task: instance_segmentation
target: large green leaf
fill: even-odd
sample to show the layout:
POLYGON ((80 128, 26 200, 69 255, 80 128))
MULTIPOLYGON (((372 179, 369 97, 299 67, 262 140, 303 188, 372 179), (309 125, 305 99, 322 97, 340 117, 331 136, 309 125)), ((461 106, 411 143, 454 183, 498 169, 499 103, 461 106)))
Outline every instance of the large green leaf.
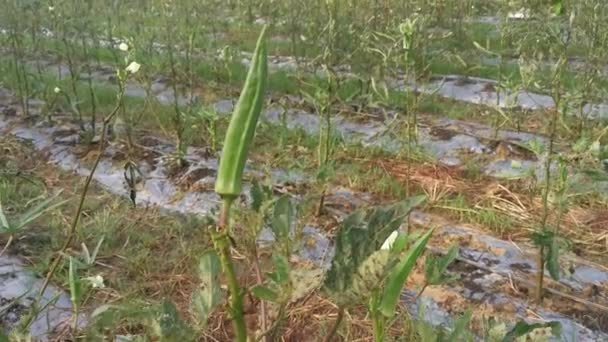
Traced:
POLYGON ((553 14, 559 16, 564 14, 563 0, 553 0, 552 8, 553 14))
POLYGON ((553 236, 547 250, 547 255, 546 260, 547 268, 551 276, 555 280, 559 280, 560 276, 559 253, 560 249, 558 237, 553 236))
POLYGON ((194 339, 191 329, 181 320, 175 306, 172 302, 165 300, 162 304, 161 310, 157 315, 155 323, 155 332, 160 341, 165 341, 169 342, 178 341, 193 341, 194 339))
POLYGON ((430 285, 436 285, 443 284, 458 277, 456 276, 451 277, 446 274, 447 269, 451 263, 455 260, 458 255, 458 246, 452 246, 444 256, 440 257, 436 257, 432 255, 428 255, 426 258, 425 269, 425 276, 426 282, 430 285))
POLYGON ((291 297, 288 301, 294 302, 305 297, 320 287, 323 280, 323 270, 316 268, 296 268, 291 270, 289 275, 292 289, 291 297))
POLYGON ((69 264, 68 279, 70 290, 71 302, 72 300, 74 307, 78 307, 80 304, 82 293, 82 288, 80 280, 77 275, 77 271, 73 257, 69 257, 69 264))
POLYGON ((263 203, 265 199, 265 194, 264 190, 262 186, 258 181, 254 179, 251 186, 250 193, 252 200, 251 206, 254 211, 259 212, 263 203))
POLYGON ((348 300, 353 303, 364 301, 375 291, 382 285, 385 277, 387 265, 388 265, 391 254, 389 250, 381 249, 369 256, 359 267, 353 279, 352 289, 347 293, 350 297, 348 300))
POLYGON ((290 268, 288 260, 284 256, 277 254, 272 256, 274 268, 274 272, 268 274, 269 278, 271 278, 276 284, 280 285, 284 284, 289 280, 290 268))
POLYGON ((420 341, 426 341, 437 342, 441 341, 442 334, 442 330, 438 329, 429 323, 421 319, 413 320, 413 322, 416 333, 420 339, 420 341))
POLYGON ((523 321, 519 321, 511 331, 503 338, 502 342, 513 342, 518 338, 524 336, 537 329, 544 328, 552 328, 552 334, 558 338, 561 333, 561 325, 559 322, 537 323, 533 324, 529 324, 523 321))
POLYGON ((378 207, 367 210, 358 210, 347 217, 342 223, 336 237, 336 252, 324 282, 324 288, 329 294, 338 295, 351 289, 353 278, 362 263, 373 253, 379 249, 390 234, 398 229, 412 209, 425 200, 425 196, 417 196, 390 206, 378 207))
POLYGON ((560 239, 551 229, 543 229, 533 233, 531 237, 533 243, 537 246, 543 246, 545 249, 544 257, 545 265, 551 276, 554 280, 559 280, 560 274, 559 256, 562 239, 560 239))
POLYGON ((430 229, 427 233, 422 236, 407 253, 403 259, 393 268, 388 277, 380 305, 380 311, 387 317, 392 317, 395 312, 396 306, 404 284, 415 265, 418 258, 424 250, 434 230, 430 229))
POLYGON ((454 324, 454 326, 449 336, 446 341, 473 341, 470 331, 468 330, 468 326, 471 320, 472 314, 472 310, 467 310, 464 314, 459 317, 454 324))
POLYGON ((201 283, 200 288, 194 291, 192 301, 193 311, 197 314, 197 319, 202 325, 206 324, 208 317, 221 302, 223 298, 223 293, 221 289, 221 283, 219 279, 221 268, 220 260, 215 251, 206 251, 201 257, 199 263, 199 276, 201 283))
POLYGON ((262 285, 255 285, 250 289, 252 294, 258 298, 263 300, 275 303, 277 303, 279 299, 279 294, 275 291, 266 286, 262 285))
POLYGON ((271 228, 277 240, 282 241, 288 237, 291 228, 294 215, 294 211, 289 198, 287 195, 286 195, 279 198, 276 202, 274 208, 271 228))

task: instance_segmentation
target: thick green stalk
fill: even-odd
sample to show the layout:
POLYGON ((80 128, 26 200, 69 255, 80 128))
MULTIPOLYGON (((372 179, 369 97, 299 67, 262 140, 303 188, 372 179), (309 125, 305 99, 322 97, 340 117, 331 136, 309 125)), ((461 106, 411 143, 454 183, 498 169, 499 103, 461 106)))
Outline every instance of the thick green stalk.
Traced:
POLYGON ((233 322, 235 336, 235 340, 239 342, 245 342, 247 339, 247 330, 244 317, 243 302, 242 293, 231 257, 230 246, 230 241, 228 233, 229 228, 230 210, 235 197, 224 197, 216 232, 214 239, 214 243, 215 247, 218 252, 223 271, 227 279, 230 296, 230 311, 233 322))
MULTIPOLYGON (((551 114, 549 144, 545 166, 545 183, 542 201, 543 205, 543 212, 541 222, 541 228, 544 232, 547 227, 547 223, 549 216, 549 196, 551 189, 551 163, 554 150, 554 144, 557 133, 557 123, 559 112, 561 105, 561 98, 560 94, 561 84, 560 73, 566 60, 563 58, 557 63, 560 63, 554 76, 554 85, 553 83, 554 93, 553 97, 555 104, 555 108, 551 114)), ((539 304, 543 302, 544 289, 545 255, 545 246, 541 245, 539 248, 538 261, 537 281, 536 300, 539 304)))
POLYGON ((239 342, 245 342, 247 338, 247 331, 243 311, 243 301, 241 287, 238 281, 230 249, 231 245, 229 221, 230 209, 234 201, 241 193, 242 174, 244 169, 250 144, 253 138, 262 107, 267 74, 267 62, 265 36, 266 28, 264 28, 258 41, 250 69, 242 92, 231 119, 226 136, 216 182, 215 190, 223 200, 216 233, 213 237, 215 247, 218 252, 222 266, 228 285, 230 296, 230 310, 234 326, 235 340, 239 342))
POLYGON ((543 301, 544 291, 544 286, 545 258, 544 256, 545 252, 545 248, 542 244, 539 248, 537 259, 538 266, 539 268, 537 272, 536 287, 535 295, 536 302, 541 305, 543 301))
POLYGON ((383 317, 379 317, 382 315, 376 314, 373 320, 373 324, 374 338, 375 342, 380 342, 384 341, 384 332, 383 317))
MULTIPOLYGON (((385 329, 385 318, 382 314, 378 309, 379 300, 376 298, 374 299, 375 305, 370 311, 373 324, 373 328, 374 340, 376 342, 380 342, 384 341, 385 329)), ((375 294, 375 296, 379 296, 379 294, 375 294)))

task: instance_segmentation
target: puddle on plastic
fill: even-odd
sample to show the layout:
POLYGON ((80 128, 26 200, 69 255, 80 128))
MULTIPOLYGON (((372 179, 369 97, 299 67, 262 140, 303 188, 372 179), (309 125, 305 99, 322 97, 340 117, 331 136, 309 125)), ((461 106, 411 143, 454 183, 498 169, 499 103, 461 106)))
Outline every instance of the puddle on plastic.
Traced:
MULTIPOLYGON (((23 316, 29 313, 29 309, 34 303, 38 296, 43 283, 42 279, 35 277, 17 257, 4 255, 0 257, 0 305, 2 309, 0 316, 0 323, 5 332, 16 327, 23 316)), ((50 333, 71 322, 72 312, 72 305, 69 295, 51 284, 45 291, 39 303, 39 307, 45 307, 32 322, 29 330, 32 337, 38 340, 47 340, 50 333)))

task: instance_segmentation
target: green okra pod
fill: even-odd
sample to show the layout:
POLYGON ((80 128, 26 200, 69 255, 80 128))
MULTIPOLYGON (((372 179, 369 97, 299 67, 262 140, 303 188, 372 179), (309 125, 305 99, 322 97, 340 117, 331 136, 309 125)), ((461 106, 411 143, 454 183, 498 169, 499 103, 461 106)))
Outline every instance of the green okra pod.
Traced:
POLYGON ((225 198, 233 198, 241 194, 242 176, 248 153, 262 108, 267 79, 267 64, 266 27, 264 27, 258 40, 244 86, 231 118, 227 131, 221 157, 218 174, 215 186, 215 192, 225 198))

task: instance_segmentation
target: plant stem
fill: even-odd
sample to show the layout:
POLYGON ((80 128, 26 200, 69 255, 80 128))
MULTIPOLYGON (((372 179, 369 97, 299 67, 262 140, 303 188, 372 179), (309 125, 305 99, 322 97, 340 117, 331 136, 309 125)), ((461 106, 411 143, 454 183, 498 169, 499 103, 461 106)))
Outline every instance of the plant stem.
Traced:
POLYGON ((124 93, 124 89, 121 89, 118 98, 116 106, 110 114, 104 119, 102 129, 98 152, 99 152, 90 172, 86 179, 80 198, 78 206, 66 239, 62 247, 58 252, 56 257, 52 264, 41 288, 39 292, 39 299, 41 298, 49 284, 52 277, 57 269, 62 256, 70 245, 75 235, 78 224, 83 208, 86 197, 96 169, 103 155, 107 132, 107 127, 113 118, 118 112, 122 105, 124 93))
POLYGON ((541 304, 543 300, 543 295, 544 273, 544 264, 545 260, 544 255, 544 250, 545 248, 543 244, 539 248, 538 256, 538 260, 537 260, 539 267, 537 275, 536 292, 536 299, 537 303, 541 304))
MULTIPOLYGON (((551 159, 554 148, 554 143, 556 132, 558 109, 556 108, 551 118, 550 127, 550 134, 549 147, 547 153, 547 160, 545 166, 545 187, 543 195, 543 213, 541 223, 541 229, 546 230, 549 213, 549 205, 548 200, 551 187, 551 159)), ((538 303, 542 303, 543 299, 543 288, 545 264, 545 258, 544 254, 546 246, 542 245, 539 247, 538 262, 537 284, 536 299, 538 303)), ((559 103, 559 100, 555 102, 559 103)))
POLYGON ((339 307, 338 311, 338 315, 327 336, 325 337, 324 342, 328 342, 333 341, 333 338, 337 332, 338 328, 342 321, 343 320, 345 311, 343 307, 339 307))
POLYGON ((181 109, 180 111, 178 82, 178 75, 176 65, 176 61, 174 55, 173 46, 170 39, 168 39, 168 51, 171 73, 171 83, 173 94, 173 99, 174 115, 172 119, 176 135, 176 141, 178 157, 178 165, 180 168, 186 166, 184 157, 185 151, 184 140, 184 130, 181 109))
POLYGON ((81 43, 83 51, 82 51, 87 60, 85 65, 86 67, 88 79, 87 82, 91 104, 91 116, 90 120, 91 130, 94 134, 96 126, 96 110, 97 112, 96 104, 95 89, 94 91, 92 71, 91 65, 88 59, 89 55, 89 52, 87 47, 87 43, 83 34, 81 37, 81 43))
POLYGON ((246 342, 247 338, 247 330, 244 317, 243 302, 243 296, 236 274, 232 260, 230 249, 229 229, 230 209, 234 199, 233 197, 224 197, 223 200, 216 232, 215 236, 213 237, 216 250, 218 251, 223 270, 227 279, 230 298, 230 309, 234 326, 235 340, 238 342, 246 342))
POLYGON ((421 296, 429 285, 428 281, 427 283, 426 281, 423 286, 419 292, 416 296, 414 301, 416 302, 421 296))
MULTIPOLYGON (((261 331, 267 331, 268 322, 267 321, 266 303, 264 300, 260 300, 260 314, 259 312, 260 320, 260 327, 261 331)), ((254 263, 255 267, 256 279, 258 285, 263 285, 263 280, 261 270, 257 248, 256 249, 254 243, 254 256, 255 258, 254 263)), ((265 334, 262 338, 262 342, 268 342, 269 340, 265 334)))
POLYGON ((79 308, 78 304, 74 303, 73 318, 72 327, 74 334, 77 330, 78 326, 78 320, 79 308))
POLYGON ((371 312, 372 314, 373 327, 374 341, 377 342, 382 342, 384 339, 384 318, 380 312, 378 311, 380 310, 375 310, 371 312))
POLYGON ((323 184, 323 188, 317 208, 316 212, 316 216, 319 217, 323 214, 323 211, 325 202, 326 192, 326 186, 327 185, 323 184))
POLYGON ((77 88, 78 76, 76 71, 76 67, 74 64, 74 60, 72 55, 73 49, 64 31, 62 39, 64 45, 66 49, 66 57, 68 65, 68 69, 70 76, 70 84, 73 96, 76 100, 73 106, 72 110, 75 110, 78 119, 78 123, 80 127, 83 132, 85 131, 85 125, 84 127, 82 112, 80 106, 79 96, 77 88))

